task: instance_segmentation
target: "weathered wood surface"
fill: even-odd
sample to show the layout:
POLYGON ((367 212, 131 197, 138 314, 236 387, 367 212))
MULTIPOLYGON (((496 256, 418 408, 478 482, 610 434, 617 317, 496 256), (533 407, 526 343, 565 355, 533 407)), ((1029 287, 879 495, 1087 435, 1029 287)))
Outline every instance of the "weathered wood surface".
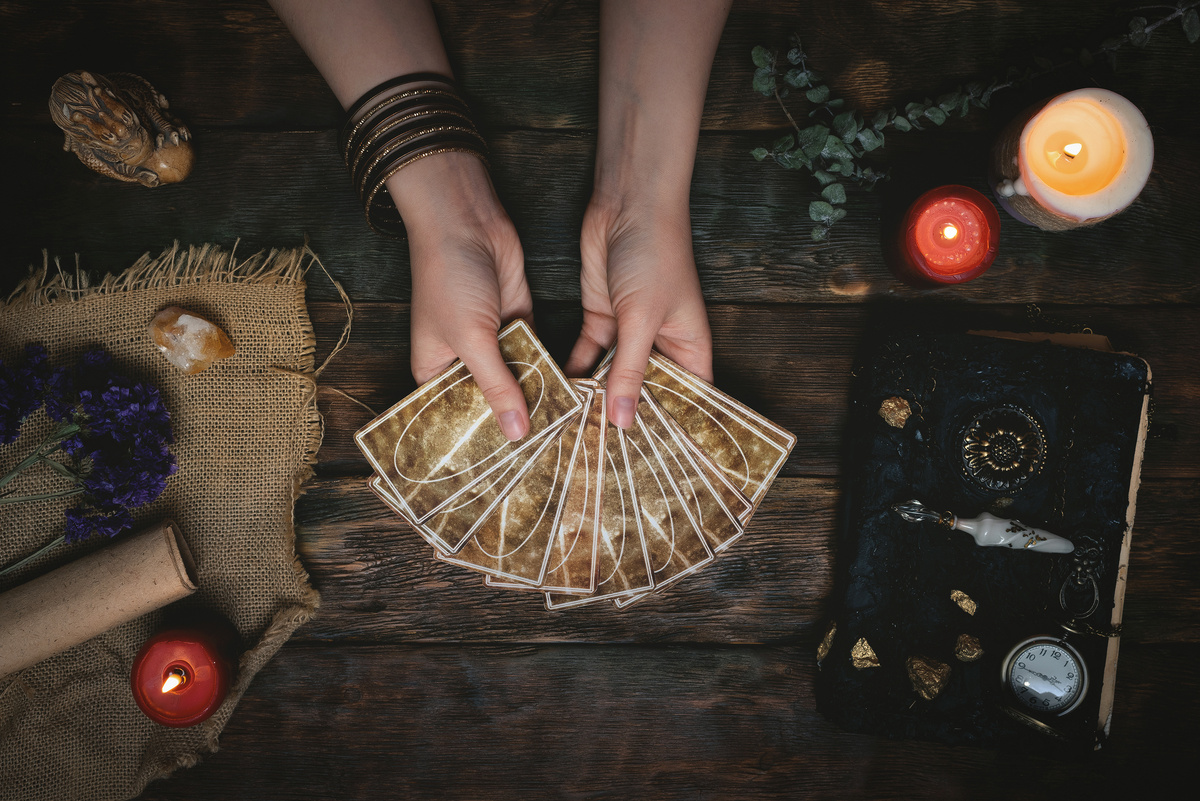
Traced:
POLYGON ((1018 754, 848 735, 827 722, 813 710, 811 650, 806 646, 715 648, 568 646, 520 647, 461 646, 326 648, 292 642, 263 670, 222 736, 222 750, 194 768, 148 788, 143 799, 272 799, 278 801, 351 798, 410 799, 771 799, 1108 799, 1161 797, 1190 774, 1200 696, 1178 690, 1193 685, 1198 646, 1122 648, 1111 740, 1102 752, 1073 761, 1049 757, 1034 740, 1018 754))
MULTIPOLYGON (((670 642, 698 644, 769 643, 798 638, 815 648, 830 616, 826 606, 837 560, 835 534, 840 495, 836 481, 827 479, 779 478, 760 508, 745 536, 712 563, 661 595, 620 611, 608 604, 547 613, 539 594, 487 588, 478 574, 434 560, 432 549, 375 496, 362 479, 317 479, 299 505, 299 552, 322 596, 322 612, 296 635, 302 641, 343 642, 435 642, 449 637, 466 642, 571 643, 670 642)), ((1148 644, 1200 642, 1200 623, 1193 605, 1200 555, 1194 516, 1197 481, 1158 481, 1142 486, 1128 577, 1123 643, 1148 644)))
MULTIPOLYGON (((715 384, 796 434, 799 440, 784 469, 784 475, 830 476, 837 475, 851 371, 864 331, 899 327, 953 330, 1057 330, 1089 328, 1108 337, 1116 350, 1138 354, 1150 364, 1154 378, 1154 425, 1143 467, 1143 479, 1200 479, 1200 422, 1194 414, 1200 402, 1200 351, 1190 344, 1200 340, 1200 313, 1195 306, 1175 306, 1166 311, 1156 306, 1038 306, 1041 316, 1030 317, 1027 307, 985 304, 966 306, 922 299, 891 300, 870 304, 820 306, 709 304, 708 311, 714 338, 715 384)), ((407 304, 357 303, 350 343, 326 368, 322 384, 348 394, 380 413, 416 388, 408 368, 409 312, 407 304)), ((321 406, 328 422, 319 468, 326 474, 362 474, 370 469, 353 442, 352 433, 372 419, 372 413, 332 391, 321 394, 321 406)), ((537 310, 538 329, 554 355, 563 363, 580 326, 581 314, 575 303, 540 304, 537 310)), ((320 302, 309 305, 315 329, 325 349, 338 339, 346 318, 343 304, 320 302)), ((313 283, 327 280, 314 275, 313 283)))
MULTIPOLYGON (((855 303, 879 297, 933 297, 961 302, 1162 304, 1200 302, 1200 286, 1182 258, 1200 251, 1200 233, 1191 214, 1200 180, 1200 156, 1193 137, 1156 136, 1159 163, 1171 166, 1155 173, 1141 198, 1126 212, 1098 227, 1050 235, 1004 217, 998 260, 982 280, 939 291, 908 289, 883 264, 882 232, 922 189, 954 181, 986 191, 985 163, 989 137, 931 131, 919 140, 895 141, 896 177, 874 192, 851 189, 847 220, 834 228, 830 242, 812 244, 807 205, 817 194, 797 173, 754 162, 748 151, 770 141, 759 134, 711 134, 701 140, 692 195, 694 247, 706 298, 710 303, 855 303)), ((84 268, 97 272, 120 271, 144 252, 179 242, 218 242, 245 251, 309 243, 357 301, 409 299, 407 244, 374 235, 366 225, 336 148, 334 132, 212 131, 196 135, 197 163, 187 182, 151 190, 102 178, 62 151, 58 129, 9 128, 0 131, 0 149, 17 203, 1 220, 9 245, 0 256, 0 275, 23 275, 30 264, 41 264, 43 248, 70 266, 78 252, 84 268)), ((591 183, 594 135, 522 130, 492 137, 496 184, 523 240, 528 278, 536 300, 578 299, 578 234, 591 183)), ((337 298, 327 282, 313 280, 313 298, 337 298)))
MULTIPOLYGON (((223 735, 221 753, 148 789, 144 798, 881 798, 1142 797, 1181 773, 1195 745, 1194 721, 1199 715, 1200 553, 1194 519, 1200 496, 1199 252, 1200 46, 1188 46, 1176 23, 1158 32, 1146 50, 1122 49, 1118 70, 1065 66, 1027 86, 997 94, 993 108, 935 132, 890 135, 881 160, 894 176, 875 193, 851 191, 848 216, 825 245, 809 242, 811 183, 747 155, 788 129, 777 104, 750 91, 752 45, 785 48, 793 30, 836 92, 867 113, 1000 75, 1006 66, 1119 35, 1133 11, 1081 0, 824 1, 803 3, 737 2, 716 55, 691 200, 696 254, 714 332, 717 384, 798 434, 799 444, 742 543, 667 594, 621 612, 609 607, 548 614, 536 596, 489 590, 464 570, 441 563, 364 487, 367 468, 351 439, 370 414, 334 392, 320 394, 327 427, 319 474, 297 507, 298 548, 325 600, 321 611, 258 677, 223 735), (1112 740, 1102 753, 1076 763, 1048 758, 1034 744, 1021 754, 880 740, 836 730, 814 710, 812 656, 834 574, 840 443, 854 353, 869 330, 894 325, 1017 329, 1090 327, 1150 362, 1155 376, 1154 433, 1147 450, 1128 585, 1112 740), (920 189, 951 181, 986 190, 985 156, 996 130, 1032 99, 1089 84, 1115 89, 1142 107, 1154 129, 1158 164, 1143 196, 1125 213, 1095 228, 1050 235, 1003 220, 1000 258, 986 277, 953 290, 914 290, 896 281, 882 262, 882 233, 920 189)), ((356 303, 353 337, 321 381, 381 410, 413 388, 408 368, 408 260, 405 244, 374 237, 365 226, 334 144, 340 113, 332 95, 265 3, 258 0, 65 2, 0 3, 0 162, 8 201, 0 218, 0 294, 43 254, 98 272, 115 271, 174 242, 238 244, 240 252, 309 242, 356 303), (64 152, 44 105, 54 78, 79 68, 142 74, 154 83, 196 133, 197 165, 187 183, 151 191, 102 179, 64 152)), ((522 237, 541 336, 561 361, 578 329, 578 229, 590 187, 595 136, 597 3, 578 0, 435 2, 452 59, 493 147, 496 183, 522 237)), ((313 273, 308 296, 323 355, 342 329, 343 310, 325 276, 313 273)))
MULTIPOLYGON (((1083 70, 1062 54, 1062 47, 1094 49, 1107 37, 1124 33, 1124 24, 1135 12, 1115 12, 1112 3, 969 0, 912 5, 885 0, 797 3, 746 0, 735 4, 715 58, 703 125, 706 130, 781 129, 787 124, 774 102, 752 92, 750 51, 756 44, 786 52, 790 34, 800 33, 812 67, 828 77, 834 90, 864 112, 940 94, 970 80, 990 81, 1040 55, 1065 65, 1030 89, 996 97, 1003 112, 1063 86, 1102 84, 1131 97, 1163 124, 1183 124, 1193 133, 1198 126, 1188 94, 1177 90, 1200 68, 1176 23, 1157 34, 1148 50, 1123 49, 1115 75, 1103 59, 1083 70)), ((2 54, 5 75, 20 76, 18 84, 5 86, 5 117, 18 124, 50 124, 44 106, 53 81, 69 69, 137 72, 150 80, 190 124, 202 127, 227 126, 257 129, 326 129, 340 125, 340 109, 324 83, 265 2, 245 0, 199 3, 112 0, 105 2, 44 3, 39 0, 9 0, 0 6, 0 26, 20 35, 20 42, 2 54)), ((594 0, 484 0, 434 3, 456 74, 469 92, 484 129, 595 128, 598 3, 594 0)), ((970 128, 988 124, 986 114, 966 123, 970 128)))

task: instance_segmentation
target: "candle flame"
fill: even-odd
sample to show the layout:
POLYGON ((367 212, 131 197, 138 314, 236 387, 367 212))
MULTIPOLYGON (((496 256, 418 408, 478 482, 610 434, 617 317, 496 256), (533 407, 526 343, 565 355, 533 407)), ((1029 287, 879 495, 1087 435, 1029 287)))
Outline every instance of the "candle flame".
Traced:
POLYGON ((167 693, 182 685, 186 677, 186 672, 180 668, 176 667, 171 670, 163 684, 162 689, 162 693, 167 693))
POLYGON ((1077 157, 1082 151, 1083 147, 1082 143, 1077 142, 1068 144, 1063 147, 1063 150, 1067 157, 1072 158, 1077 157))
POLYGON ((952 224, 947 224, 941 231, 943 237, 948 240, 954 240, 958 235, 958 229, 952 224))

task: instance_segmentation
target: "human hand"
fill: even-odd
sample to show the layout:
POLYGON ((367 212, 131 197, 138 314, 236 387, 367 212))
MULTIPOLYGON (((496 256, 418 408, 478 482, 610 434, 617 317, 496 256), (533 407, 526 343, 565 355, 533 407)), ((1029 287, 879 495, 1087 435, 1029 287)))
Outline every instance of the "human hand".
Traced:
POLYGON ((584 375, 604 350, 616 342, 617 348, 607 379, 609 420, 623 429, 632 424, 643 378, 652 347, 705 380, 712 382, 712 356, 711 335, 693 255, 690 221, 685 194, 681 203, 623 201, 615 203, 593 198, 585 214, 581 234, 583 328, 566 365, 568 375, 584 375))
POLYGON ((474 156, 462 153, 446 153, 413 162, 388 181, 388 187, 408 230, 412 278, 411 363, 414 379, 421 384, 436 376, 457 357, 464 362, 481 389, 507 439, 518 440, 528 432, 529 418, 524 393, 500 354, 496 335, 502 324, 518 317, 532 322, 532 300, 523 269, 523 253, 515 228, 500 204, 484 165, 474 156))

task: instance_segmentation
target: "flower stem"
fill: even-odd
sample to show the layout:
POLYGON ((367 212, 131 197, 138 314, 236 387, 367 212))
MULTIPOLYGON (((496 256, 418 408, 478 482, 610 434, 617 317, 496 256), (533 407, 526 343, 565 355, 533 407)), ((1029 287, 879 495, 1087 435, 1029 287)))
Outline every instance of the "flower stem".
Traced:
POLYGON ((75 487, 71 489, 52 493, 34 495, 12 496, 0 496, 0 504, 4 504, 28 501, 35 501, 70 497, 81 494, 86 490, 82 487, 75 487))
POLYGON ((57 432, 51 434, 23 460, 7 474, 0 478, 0 487, 5 486, 25 469, 57 448, 63 440, 77 433, 80 429, 79 425, 72 423, 59 428, 57 432))
POLYGON ((0 570, 0 576, 3 576, 20 568, 26 564, 34 560, 47 553, 65 541, 65 535, 62 535, 34 553, 26 557, 11 565, 0 570))

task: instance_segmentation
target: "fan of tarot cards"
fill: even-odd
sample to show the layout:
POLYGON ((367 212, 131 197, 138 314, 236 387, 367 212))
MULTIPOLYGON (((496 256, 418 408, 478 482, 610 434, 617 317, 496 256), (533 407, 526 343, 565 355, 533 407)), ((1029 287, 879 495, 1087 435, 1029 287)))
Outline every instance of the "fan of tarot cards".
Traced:
POLYGON ((479 388, 462 362, 457 362, 356 433, 356 442, 376 470, 369 486, 433 548, 437 559, 483 573, 487 586, 543 592, 547 608, 554 610, 611 600, 621 609, 699 570, 739 538, 795 443, 794 436, 657 353, 651 356, 633 426, 624 430, 607 423, 604 383, 612 353, 590 379, 567 380, 525 322, 516 321, 498 332, 501 353, 518 378, 530 410, 530 428, 524 439, 512 443, 503 436, 479 388))

